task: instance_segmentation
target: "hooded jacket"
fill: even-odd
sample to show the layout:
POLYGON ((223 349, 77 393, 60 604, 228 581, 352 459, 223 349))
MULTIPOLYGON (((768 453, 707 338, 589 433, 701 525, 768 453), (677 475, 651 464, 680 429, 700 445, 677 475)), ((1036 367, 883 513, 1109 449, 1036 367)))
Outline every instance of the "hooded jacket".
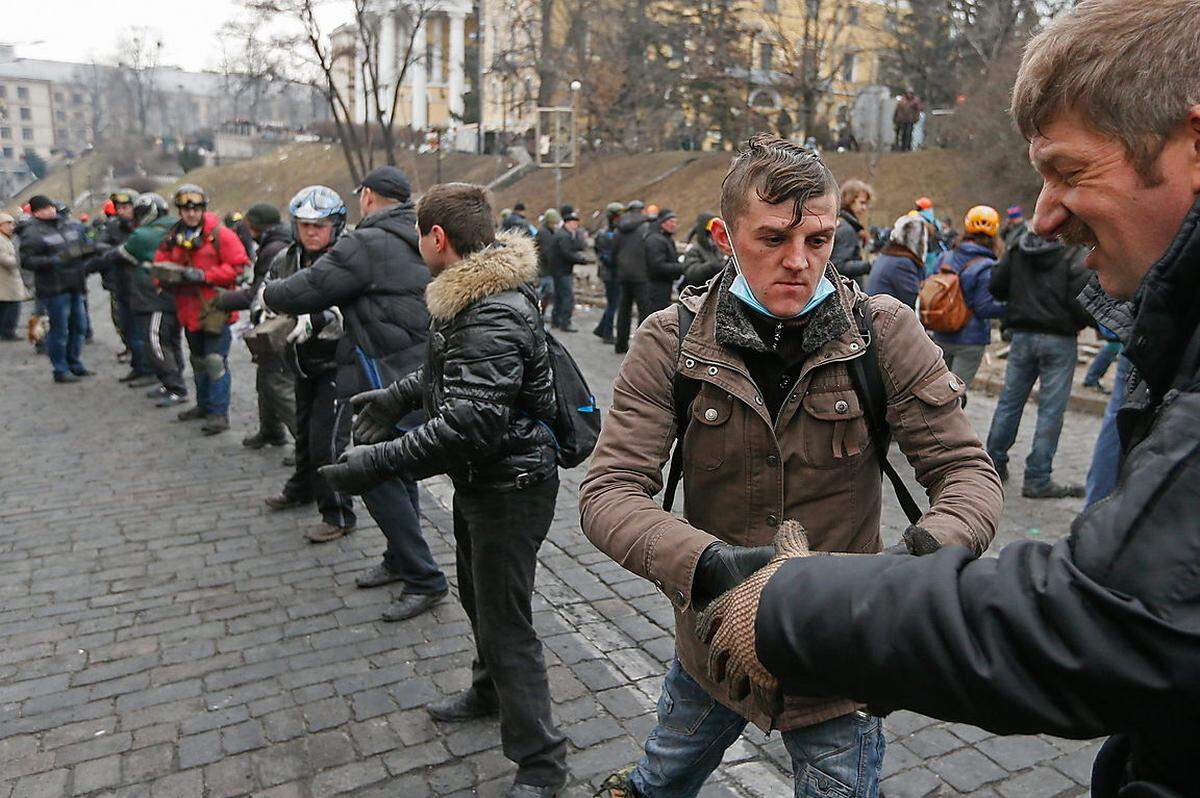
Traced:
POLYGON ((169 216, 163 216, 139 227, 116 249, 121 261, 118 268, 124 273, 123 279, 129 287, 128 299, 131 310, 136 313, 175 312, 175 301, 170 293, 156 285, 147 267, 148 262, 152 261, 163 240, 179 219, 169 216))
MULTIPOLYGON (((179 323, 187 330, 193 332, 201 330, 201 316, 207 306, 212 306, 220 288, 232 287, 249 262, 249 258, 241 241, 235 232, 221 224, 220 219, 215 213, 206 211, 203 216, 198 247, 187 249, 176 242, 175 235, 183 230, 182 221, 177 222, 164 238, 155 256, 155 262, 169 262, 200 269, 205 273, 205 284, 172 286, 169 291, 174 295, 179 323)), ((237 320, 237 313, 231 313, 228 318, 229 324, 237 320)))
POLYGON ((758 658, 788 689, 825 695, 850 695, 883 711, 904 708, 946 720, 975 724, 998 734, 1049 733, 1078 740, 1111 735, 1094 764, 1091 794, 1099 798, 1195 796, 1200 774, 1195 742, 1200 731, 1200 519, 1195 510, 1200 461, 1200 200, 1196 201, 1167 251, 1145 276, 1133 303, 1100 302, 1095 284, 1086 290, 1099 321, 1115 330, 1128 330, 1125 354, 1135 366, 1138 383, 1117 416, 1125 456, 1115 493, 1084 510, 1072 523, 1070 535, 1053 544, 1024 539, 1006 546, 997 558, 974 559, 953 547, 929 556, 790 560, 775 573, 763 592, 754 629, 758 658))
POLYGON ((1005 306, 991 295, 988 287, 996 260, 992 250, 974 241, 964 241, 953 249, 940 255, 938 269, 943 264, 947 264, 959 274, 960 285, 966 304, 973 314, 963 328, 952 333, 932 332, 933 341, 941 344, 987 345, 991 339, 991 327, 988 320, 1004 316, 1005 306))
POLYGON ((537 277, 537 261, 532 239, 516 232, 500 233, 495 243, 448 267, 428 284, 427 299, 432 321, 424 366, 390 388, 404 407, 423 407, 429 419, 397 440, 382 444, 381 460, 384 470, 416 480, 447 472, 456 484, 509 491, 541 482, 557 472, 554 438, 547 425, 557 412, 551 365, 537 299, 531 283, 537 277))
POLYGON ((83 226, 75 220, 59 217, 47 221, 32 216, 21 229, 20 238, 21 268, 34 272, 35 291, 38 298, 45 298, 65 292, 84 292, 86 284, 86 261, 95 249, 87 238, 83 226))
POLYGON ((414 372, 422 361, 429 320, 424 295, 430 272, 419 255, 415 213, 412 203, 407 201, 383 207, 362 220, 354 231, 343 236, 319 261, 283 280, 266 285, 263 301, 274 311, 298 315, 304 313, 314 314, 337 304, 347 326, 337 351, 339 396, 346 397, 370 388, 385 386, 414 372), (376 386, 369 373, 378 376, 381 385, 376 386))
POLYGON ((267 273, 271 269, 277 255, 285 250, 292 244, 293 238, 291 230, 288 226, 281 223, 269 227, 264 230, 258 243, 253 270, 252 291, 256 294, 258 288, 266 278, 267 273))
POLYGON ((1088 282, 1089 274, 1083 265, 1081 248, 1067 248, 1060 240, 1046 240, 1031 231, 1021 237, 1014 248, 1009 249, 993 269, 988 289, 994 298, 1007 303, 1006 319, 1008 327, 1013 330, 1075 337, 1079 330, 1091 323, 1091 318, 1078 302, 1077 297, 1088 282))
POLYGON ((840 274, 855 278, 867 275, 871 269, 871 264, 864 260, 862 253, 860 233, 864 229, 862 224, 853 213, 843 208, 839 213, 839 220, 835 231, 834 244, 830 259, 840 274))
POLYGON ((868 280, 867 293, 872 296, 884 294, 895 297, 910 308, 915 308, 917 298, 924 275, 924 265, 922 259, 907 249, 895 243, 890 243, 881 250, 874 262, 868 280))
POLYGON ((960 404, 965 385, 950 373, 913 312, 890 297, 867 297, 830 265, 826 273, 837 291, 805 317, 763 336, 752 312, 729 292, 735 273, 730 266, 706 292, 690 290, 679 301, 696 313, 681 346, 676 307, 654 313, 641 325, 613 385, 613 400, 580 492, 582 527, 590 541, 622 566, 654 583, 675 605, 676 652, 685 670, 718 701, 765 730, 808 726, 855 711, 856 703, 828 693, 818 698, 790 697, 779 716, 751 698, 738 700, 706 674, 707 649, 696 636, 691 584, 701 552, 716 539, 744 547, 769 544, 783 519, 803 519, 814 550, 874 554, 880 550, 881 473, 858 395, 852 387, 848 364, 868 351, 853 319, 853 307, 864 303, 871 316, 892 434, 929 496, 929 509, 919 522, 940 544, 975 555, 986 549, 994 535, 1003 500, 999 479, 960 404), (673 391, 676 372, 699 383, 684 441, 684 518, 663 510, 655 500, 676 434, 673 391), (753 379, 789 352, 795 365, 762 386, 753 379))
POLYGON ((647 282, 649 278, 647 271, 647 257, 645 241, 645 230, 648 220, 642 213, 637 211, 624 214, 618 222, 616 239, 614 247, 614 256, 618 280, 625 282, 647 282))

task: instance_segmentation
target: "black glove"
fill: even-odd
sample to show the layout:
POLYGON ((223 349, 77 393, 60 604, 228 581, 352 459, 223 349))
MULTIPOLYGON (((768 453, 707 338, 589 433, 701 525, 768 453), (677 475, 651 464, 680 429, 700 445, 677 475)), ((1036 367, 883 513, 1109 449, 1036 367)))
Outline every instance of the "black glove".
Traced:
POLYGON ((701 554, 694 573, 692 588, 692 603, 701 610, 714 599, 743 582, 753 573, 766 565, 776 552, 773 545, 750 547, 735 546, 719 541, 710 544, 701 554))
POLYGON ((334 492, 358 495, 367 492, 388 479, 388 475, 382 473, 380 453, 378 446, 353 446, 345 451, 339 458, 336 464, 324 466, 318 469, 319 476, 324 479, 334 492))
POLYGON ((389 387, 357 394, 349 399, 356 414, 352 426, 355 441, 359 443, 373 444, 391 440, 399 436, 396 425, 409 410, 389 387))
POLYGON ((941 545, 933 535, 926 530, 918 526, 910 525, 903 534, 901 542, 883 550, 882 553, 921 556, 933 553, 940 549, 941 545))

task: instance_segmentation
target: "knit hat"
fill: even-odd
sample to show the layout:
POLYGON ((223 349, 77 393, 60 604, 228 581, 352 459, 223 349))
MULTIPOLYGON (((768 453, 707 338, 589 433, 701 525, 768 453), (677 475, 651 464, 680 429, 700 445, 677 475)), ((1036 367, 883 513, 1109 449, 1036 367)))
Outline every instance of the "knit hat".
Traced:
POLYGON ((555 208, 548 208, 543 215, 543 222, 547 227, 560 224, 562 220, 561 214, 555 208))
POLYGON ((927 252, 928 231, 922 216, 914 216, 906 214, 895 221, 893 228, 889 235, 889 242, 902 247, 917 256, 917 258, 923 261, 927 252))
POLYGON ((1006 215, 1009 220, 1015 220, 1024 216, 1022 207, 1019 205, 1014 205, 1006 208, 1006 215))
POLYGON ((54 203, 48 196, 38 194, 31 197, 28 202, 31 212, 36 212, 47 207, 51 207, 54 203))
POLYGON ((278 209, 267 203, 256 203, 249 208, 244 216, 246 220, 258 228, 264 228, 279 224, 281 223, 281 215, 278 209))

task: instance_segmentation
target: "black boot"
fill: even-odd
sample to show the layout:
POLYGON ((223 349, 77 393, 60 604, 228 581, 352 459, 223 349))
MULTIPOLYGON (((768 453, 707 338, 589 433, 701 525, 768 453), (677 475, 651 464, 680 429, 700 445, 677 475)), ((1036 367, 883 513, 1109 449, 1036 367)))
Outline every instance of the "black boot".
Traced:
POLYGON ((472 687, 464 691, 432 703, 426 706, 427 711, 434 719, 442 721, 457 722, 478 718, 497 715, 499 711, 498 706, 493 702, 483 697, 472 687))

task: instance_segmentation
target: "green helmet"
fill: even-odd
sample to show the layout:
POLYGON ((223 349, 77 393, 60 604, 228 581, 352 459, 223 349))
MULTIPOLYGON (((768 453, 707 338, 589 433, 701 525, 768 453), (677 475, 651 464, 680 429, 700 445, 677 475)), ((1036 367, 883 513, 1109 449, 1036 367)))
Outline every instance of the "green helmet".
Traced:
POLYGON ((606 212, 608 216, 618 215, 624 212, 624 206, 619 202, 613 202, 609 203, 606 207, 606 212))
POLYGON ((118 188, 110 194, 109 199, 115 204, 128 204, 132 205, 140 193, 129 188, 118 188))
POLYGON ((548 208, 543 215, 543 221, 547 226, 556 225, 562 222, 562 218, 560 212, 553 208, 548 208))

